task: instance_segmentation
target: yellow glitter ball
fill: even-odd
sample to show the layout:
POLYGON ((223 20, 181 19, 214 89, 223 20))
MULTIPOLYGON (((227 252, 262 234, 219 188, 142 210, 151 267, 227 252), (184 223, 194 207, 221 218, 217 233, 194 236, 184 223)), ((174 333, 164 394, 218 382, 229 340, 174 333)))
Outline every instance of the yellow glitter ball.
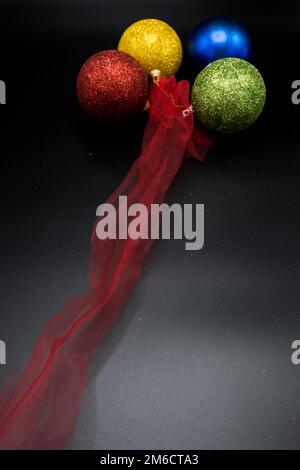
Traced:
POLYGON ((121 38, 118 45, 118 49, 128 54, 137 60, 148 74, 154 69, 159 69, 163 75, 168 76, 175 74, 179 68, 181 64, 183 54, 181 41, 173 28, 163 21, 155 19, 144 19, 134 23, 126 29, 121 38))

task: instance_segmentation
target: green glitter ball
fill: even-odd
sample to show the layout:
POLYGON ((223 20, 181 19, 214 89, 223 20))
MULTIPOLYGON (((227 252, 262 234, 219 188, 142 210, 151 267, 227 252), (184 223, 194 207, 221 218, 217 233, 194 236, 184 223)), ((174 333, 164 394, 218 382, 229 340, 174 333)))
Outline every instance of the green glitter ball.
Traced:
POLYGON ((227 134, 234 133, 246 128, 255 122, 263 110, 266 98, 266 88, 263 78, 258 70, 251 64, 244 60, 236 58, 225 58, 213 62, 200 72, 195 81, 192 90, 192 102, 196 117, 208 128, 214 131, 227 134))

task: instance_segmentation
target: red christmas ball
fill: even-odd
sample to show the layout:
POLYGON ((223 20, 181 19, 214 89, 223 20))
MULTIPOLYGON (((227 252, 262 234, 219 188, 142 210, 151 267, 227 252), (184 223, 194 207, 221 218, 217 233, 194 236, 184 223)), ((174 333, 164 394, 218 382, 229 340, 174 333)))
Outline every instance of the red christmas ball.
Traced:
POLYGON ((110 122, 120 120, 128 119, 142 111, 146 103, 148 92, 148 80, 147 75, 135 59, 125 53, 115 50, 110 50, 97 53, 91 56, 84 64, 81 69, 77 78, 77 95, 82 108, 91 116, 102 122, 110 122))

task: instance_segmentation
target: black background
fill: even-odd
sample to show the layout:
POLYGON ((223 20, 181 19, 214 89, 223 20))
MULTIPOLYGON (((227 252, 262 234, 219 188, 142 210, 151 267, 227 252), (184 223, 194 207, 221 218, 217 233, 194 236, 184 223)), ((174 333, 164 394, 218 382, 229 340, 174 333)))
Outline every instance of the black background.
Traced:
MULTIPOLYGON (((58 311, 70 296, 83 292, 86 286, 86 255, 97 206, 106 199, 125 175, 139 153, 146 115, 140 116, 128 124, 103 126, 92 123, 80 111, 75 94, 76 74, 87 57, 98 50, 115 48, 121 33, 132 22, 147 17, 162 18, 174 27, 184 42, 195 25, 209 16, 222 15, 235 17, 245 24, 253 39, 253 62, 265 77, 268 93, 267 105, 264 114, 252 128, 238 135, 220 139, 202 164, 187 159, 169 192, 168 202, 205 203, 205 248, 199 252, 186 252, 183 241, 158 241, 146 262, 142 278, 126 306, 120 319, 99 350, 91 368, 90 381, 70 448, 118 449, 189 448, 205 449, 260 448, 300 448, 300 368, 291 364, 291 342, 300 337, 299 296, 299 126, 300 108, 291 104, 291 82, 299 78, 300 9, 298 1, 166 0, 136 1, 107 0, 1 1, 0 9, 0 78, 7 84, 7 106, 0 106, 1 144, 1 273, 0 338, 7 342, 8 364, 0 368, 1 377, 25 362, 46 319, 58 311)), ((185 63, 179 74, 180 78, 194 78, 185 63)))

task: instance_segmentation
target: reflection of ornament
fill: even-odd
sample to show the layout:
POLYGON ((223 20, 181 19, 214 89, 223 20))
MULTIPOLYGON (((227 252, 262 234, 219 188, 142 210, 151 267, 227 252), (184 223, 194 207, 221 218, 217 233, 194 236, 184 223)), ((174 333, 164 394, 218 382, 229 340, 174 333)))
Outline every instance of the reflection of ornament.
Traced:
POLYGON ((82 67, 77 78, 77 93, 80 104, 87 113, 100 121, 105 122, 127 119, 140 112, 144 107, 146 102, 148 90, 148 82, 146 74, 135 59, 122 52, 114 50, 98 52, 91 56, 82 67))
POLYGON ((206 67, 197 77, 194 83, 192 91, 192 101, 196 117, 207 127, 212 130, 223 133, 231 133, 239 131, 248 127, 256 120, 261 113, 264 107, 266 96, 266 90, 263 78, 259 72, 253 65, 246 61, 235 58, 227 58, 215 61, 206 67))
POLYGON ((190 60, 194 67, 199 71, 208 64, 220 58, 233 57, 249 60, 251 47, 250 38, 245 28, 236 21, 228 18, 220 17, 214 17, 204 21, 197 26, 190 35, 187 48, 190 60))
POLYGON ((118 49, 132 56, 137 60, 148 74, 154 69, 159 69, 163 75, 168 76, 175 74, 180 66, 182 59, 182 47, 181 42, 177 34, 171 26, 161 20, 153 19, 146 19, 135 22, 125 30, 119 42, 118 49))

